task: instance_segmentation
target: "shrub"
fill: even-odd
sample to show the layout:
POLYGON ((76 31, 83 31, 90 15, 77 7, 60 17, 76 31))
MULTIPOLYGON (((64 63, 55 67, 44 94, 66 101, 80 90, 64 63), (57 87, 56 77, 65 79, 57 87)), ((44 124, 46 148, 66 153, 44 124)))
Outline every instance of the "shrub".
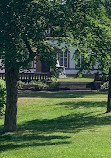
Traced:
POLYGON ((59 90, 59 83, 57 82, 58 81, 52 78, 52 80, 50 81, 32 81, 28 83, 29 82, 25 83, 21 81, 18 82, 18 88, 22 89, 25 85, 28 87, 27 85, 35 85, 35 89, 33 86, 29 89, 38 90, 59 90))
POLYGON ((53 81, 49 82, 48 86, 49 84, 49 88, 47 89, 52 90, 59 90, 59 83, 55 80, 51 80, 53 81))
MULTIPOLYGON (((24 85, 35 85, 35 87, 36 91, 38 89, 39 90, 45 90, 49 88, 47 87, 49 87, 45 81, 32 81, 28 83, 29 82, 25 83, 21 81, 19 81, 18 84, 18 88, 23 88, 24 85), (37 88, 37 87, 38 87, 39 88, 37 88)), ((30 88, 33 89, 34 89, 34 88, 30 88)))
POLYGON ((23 86, 24 82, 20 81, 18 81, 18 90, 20 87, 20 90, 23 86))
POLYGON ((107 82, 104 82, 101 86, 101 90, 108 90, 109 84, 108 80, 107 82))
POLYGON ((37 85, 40 90, 43 90, 48 88, 48 87, 47 83, 40 81, 32 81, 28 83, 31 85, 37 85))
POLYGON ((3 115, 5 107, 6 101, 6 85, 5 81, 1 80, 0 81, 0 115, 3 115))

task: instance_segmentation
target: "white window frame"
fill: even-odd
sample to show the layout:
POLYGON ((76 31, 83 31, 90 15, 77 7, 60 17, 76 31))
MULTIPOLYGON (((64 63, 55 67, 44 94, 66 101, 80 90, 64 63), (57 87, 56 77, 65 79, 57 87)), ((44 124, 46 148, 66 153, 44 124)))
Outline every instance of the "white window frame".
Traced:
POLYGON ((59 54, 59 62, 60 66, 64 66, 66 68, 68 68, 68 51, 67 53, 67 57, 65 57, 65 53, 66 52, 62 52, 59 54), (63 53, 63 58, 62 56, 63 61, 63 65, 61 65, 60 61, 61 59, 61 55, 60 54, 63 53), (65 58, 67 59, 67 66, 65 66, 65 58))

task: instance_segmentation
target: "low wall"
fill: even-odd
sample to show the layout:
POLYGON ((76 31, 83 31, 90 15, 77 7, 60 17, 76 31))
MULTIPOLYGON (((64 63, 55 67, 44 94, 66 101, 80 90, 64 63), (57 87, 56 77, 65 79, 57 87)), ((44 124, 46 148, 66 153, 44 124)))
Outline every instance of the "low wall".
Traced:
POLYGON ((100 87, 100 83, 95 84, 94 82, 59 82, 59 88, 62 89, 76 90, 95 90, 100 87))
MULTIPOLYGON (((52 87, 47 88, 49 89, 45 88, 44 90, 99 90, 100 88, 101 82, 99 81, 95 82, 58 82, 58 83, 57 87, 53 88, 55 87, 50 88, 52 87)), ((20 88, 25 90, 29 89, 36 90, 41 90, 38 85, 24 85, 20 88)), ((51 83, 52 82, 47 83, 50 85, 51 83)))

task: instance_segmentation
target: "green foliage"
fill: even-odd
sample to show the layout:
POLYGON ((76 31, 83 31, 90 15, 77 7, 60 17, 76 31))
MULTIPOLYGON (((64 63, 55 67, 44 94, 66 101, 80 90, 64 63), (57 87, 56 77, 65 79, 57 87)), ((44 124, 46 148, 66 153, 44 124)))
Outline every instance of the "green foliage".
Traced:
POLYGON ((107 72, 111 64, 111 50, 110 46, 111 40, 111 15, 110 13, 111 9, 111 5, 110 1, 104 0, 105 1, 101 0, 96 1, 96 0, 93 1, 89 0, 78 1, 74 0, 76 1, 69 1, 69 5, 72 11, 77 11, 77 13, 75 12, 70 15, 74 15, 75 19, 72 21, 75 23, 72 27, 72 33, 74 37, 75 41, 75 43, 73 39, 72 41, 72 45, 75 45, 77 49, 76 51, 75 58, 76 62, 80 56, 84 56, 84 60, 82 60, 82 62, 80 70, 81 71, 85 69, 88 70, 92 69, 95 65, 97 62, 98 64, 98 70, 105 71, 107 72))
POLYGON ((47 90, 49 87, 46 81, 41 82, 43 81, 32 81, 28 83, 29 82, 25 83, 21 81, 19 81, 18 84, 18 88, 21 88, 19 89, 23 88, 23 85, 35 85, 35 89, 34 87, 30 89, 41 90, 47 90))
POLYGON ((52 80, 48 85, 49 85, 49 90, 59 90, 59 84, 56 80, 52 80))
POLYGON ((60 45, 63 41, 70 45, 76 46, 77 50, 76 52, 84 56, 84 61, 82 64, 82 69, 89 69, 93 67, 98 62, 98 69, 107 71, 108 68, 111 63, 110 47, 111 39, 111 9, 111 4, 109 0, 85 0, 81 1, 75 0, 66 0, 62 1, 58 0, 57 1, 47 0, 43 1, 41 0, 31 1, 27 0, 22 2, 18 0, 13 0, 7 1, 1 0, 0 5, 0 14, 1 12, 0 21, 0 50, 1 56, 4 60, 6 68, 14 67, 17 71, 20 67, 21 68, 27 67, 28 63, 33 60, 36 55, 43 62, 48 61, 49 66, 55 67, 56 63, 56 52, 54 48, 48 43, 46 35, 46 29, 51 28, 51 36, 57 37, 60 45))
POLYGON ((28 85, 37 85, 39 89, 40 90, 44 90, 48 88, 49 87, 46 82, 42 81, 44 82, 40 81, 32 81, 28 83, 30 84, 28 85))
POLYGON ((25 82, 19 81, 18 82, 18 88, 20 88, 21 89, 24 83, 25 82))
POLYGON ((5 82, 6 81, 0 80, 0 115, 3 114, 6 102, 6 86, 5 82))
POLYGON ((108 80, 107 82, 104 82, 101 86, 101 90, 108 90, 109 84, 108 80))
MULTIPOLYGON (((11 0, 7 1, 1 0, 0 3, 0 15, 1 13, 0 20, 0 57, 4 59, 4 63, 6 68, 8 69, 12 68, 12 67, 18 71, 21 68, 27 68, 29 62, 33 60, 35 56, 39 56, 37 57, 42 61, 48 61, 49 66, 55 67, 56 62, 55 57, 55 52, 52 46, 47 42, 46 35, 46 29, 48 29, 49 25, 52 25, 52 18, 53 18, 51 14, 52 12, 52 3, 48 0, 44 1, 40 0, 33 1, 25 0, 27 1, 11 0)), ((54 10, 53 13, 54 15, 54 10)))
POLYGON ((32 81, 28 83, 29 82, 25 83, 21 81, 18 82, 18 88, 22 89, 24 85, 30 85, 34 86, 35 84, 35 88, 33 87, 30 89, 39 90, 58 90, 59 88, 59 83, 55 80, 54 79, 50 81, 32 81))

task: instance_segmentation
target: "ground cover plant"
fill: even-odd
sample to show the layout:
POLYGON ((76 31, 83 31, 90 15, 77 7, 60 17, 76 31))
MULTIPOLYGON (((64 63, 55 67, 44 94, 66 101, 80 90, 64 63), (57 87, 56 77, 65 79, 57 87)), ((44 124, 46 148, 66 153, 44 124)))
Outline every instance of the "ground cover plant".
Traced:
MULTIPOLYGON (((19 97, 18 104, 18 128, 17 132, 13 133, 0 133, 0 158, 46 158, 92 158, 102 158, 102 157, 106 158, 110 157, 111 153, 111 115, 109 112, 108 114, 104 113, 106 109, 107 94, 103 93, 102 94, 98 93, 85 93, 76 92, 78 93, 66 92, 67 93, 61 92, 57 93, 53 92, 47 93, 47 95, 43 92, 44 93, 40 92, 36 93, 32 93, 33 97, 29 97, 30 93, 26 93, 24 94, 20 93, 21 97, 19 97), (61 95, 61 97, 57 97, 61 95)), ((2 132, 3 126, 3 118, 0 118, 0 129, 2 132)))

